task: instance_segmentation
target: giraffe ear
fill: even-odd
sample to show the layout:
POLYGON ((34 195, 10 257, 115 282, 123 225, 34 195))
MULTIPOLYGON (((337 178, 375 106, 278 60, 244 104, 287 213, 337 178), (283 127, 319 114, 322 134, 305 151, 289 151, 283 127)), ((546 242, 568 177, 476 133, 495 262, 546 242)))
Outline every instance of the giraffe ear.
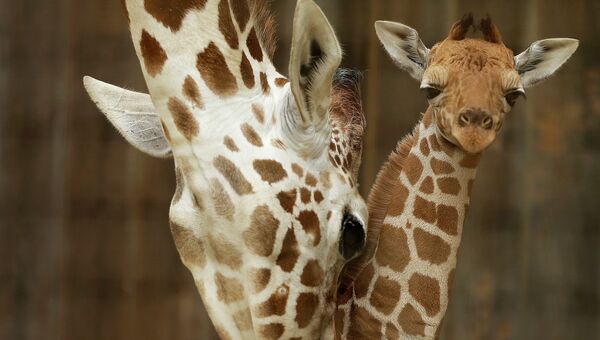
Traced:
POLYGON ((327 119, 327 114, 331 100, 331 93, 333 76, 335 71, 341 63, 342 51, 334 32, 327 19, 319 7, 311 0, 298 0, 294 16, 292 45, 291 49, 289 69, 291 88, 297 108, 301 116, 300 120, 296 119, 298 124, 306 128, 312 126, 323 126, 327 119))
POLYGON ((515 57, 515 65, 516 69, 521 76, 521 79, 525 88, 538 84, 555 73, 571 56, 577 49, 579 41, 575 39, 561 38, 547 39, 534 42, 527 50, 515 57))
POLYGON ((120 133, 130 144, 148 155, 159 158, 168 158, 172 157, 171 148, 163 132, 160 119, 156 112, 153 104, 149 95, 126 90, 97 80, 93 78, 86 76, 83 80, 85 88, 91 98, 100 110, 120 133))
POLYGON ((377 21, 375 24, 375 30, 380 41, 390 56, 399 67, 409 73, 416 80, 421 81, 424 72, 427 66, 427 59, 429 54, 429 50, 420 39, 417 31, 410 27, 399 23, 387 21, 377 21))

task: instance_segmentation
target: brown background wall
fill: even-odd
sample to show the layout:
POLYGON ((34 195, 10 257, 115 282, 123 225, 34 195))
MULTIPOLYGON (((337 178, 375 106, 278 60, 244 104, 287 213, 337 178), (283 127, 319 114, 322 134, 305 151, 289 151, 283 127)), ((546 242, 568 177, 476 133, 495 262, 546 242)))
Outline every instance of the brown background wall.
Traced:
MULTIPOLYGON (((215 339, 190 276, 179 260, 167 226, 168 207, 175 186, 171 161, 154 160, 129 147, 93 106, 83 91, 81 79, 84 74, 143 91, 144 85, 118 1, 34 0, 0 0, 0 339, 215 339)), ((417 28, 428 46, 445 36, 450 24, 468 11, 480 16, 490 12, 503 33, 507 45, 520 52, 534 40, 550 37, 573 37, 581 39, 581 47, 569 64, 548 82, 528 91, 528 102, 521 102, 510 115, 501 137, 484 157, 466 225, 452 300, 442 339, 600 339, 600 2, 593 0, 546 1, 538 0, 495 0, 406 1, 320 0, 346 50, 345 65, 365 71, 364 93, 369 123, 361 186, 366 194, 380 165, 399 139, 411 130, 426 104, 415 82, 393 66, 376 42, 372 23, 377 19, 397 20, 417 28)), ((294 0, 279 0, 274 3, 282 40, 276 62, 285 70, 294 0)))

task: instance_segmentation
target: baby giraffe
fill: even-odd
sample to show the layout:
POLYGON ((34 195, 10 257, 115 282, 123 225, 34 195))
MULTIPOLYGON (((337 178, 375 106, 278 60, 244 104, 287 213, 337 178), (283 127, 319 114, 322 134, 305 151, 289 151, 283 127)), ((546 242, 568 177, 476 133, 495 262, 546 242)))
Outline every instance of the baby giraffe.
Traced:
POLYGON ((451 285, 466 212, 469 206, 470 195, 481 154, 495 140, 506 116, 525 89, 542 81, 554 73, 576 50, 579 41, 571 39, 548 39, 535 42, 524 52, 514 57, 513 52, 504 45, 498 30, 489 18, 482 20, 476 28, 482 32, 484 40, 464 38, 474 23, 470 15, 453 25, 447 38, 429 50, 419 39, 417 31, 399 23, 380 21, 374 25, 379 39, 398 66, 420 82, 430 105, 412 134, 401 141, 379 174, 369 199, 369 227, 367 248, 359 258, 348 264, 341 279, 336 316, 336 339, 437 339, 448 304, 451 285))

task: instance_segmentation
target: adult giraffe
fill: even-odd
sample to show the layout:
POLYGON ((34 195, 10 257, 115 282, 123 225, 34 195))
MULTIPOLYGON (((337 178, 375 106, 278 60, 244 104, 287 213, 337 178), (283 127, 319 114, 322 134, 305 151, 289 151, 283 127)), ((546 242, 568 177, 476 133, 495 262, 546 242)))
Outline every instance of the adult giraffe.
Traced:
POLYGON ((370 214, 368 244, 363 254, 347 266, 342 277, 336 315, 336 337, 346 339, 437 339, 446 310, 465 216, 470 200, 470 194, 481 154, 495 139, 507 114, 526 88, 535 85, 553 74, 576 50, 579 41, 572 39, 548 39, 535 42, 524 52, 515 57, 503 43, 499 31, 489 18, 481 21, 477 27, 483 34, 484 39, 465 39, 467 33, 474 25, 470 15, 453 25, 447 38, 428 50, 414 29, 398 23, 379 21, 375 26, 380 41, 395 62, 421 83, 421 88, 427 96, 430 105, 413 133, 401 141, 378 176, 369 198, 370 214))
POLYGON ((340 46, 325 16, 312 0, 297 0, 288 81, 276 71, 270 60, 274 48, 272 22, 262 0, 125 0, 131 34, 150 94, 135 93, 86 77, 84 81, 90 96, 129 142, 150 155, 175 158, 177 187, 170 209, 171 230, 182 260, 192 273, 199 292, 219 335, 224 339, 283 338, 316 339, 326 332, 333 336, 332 318, 334 309, 335 284, 343 263, 363 249, 368 208, 356 188, 356 170, 360 163, 364 122, 356 76, 351 72, 337 70, 342 56, 340 46))

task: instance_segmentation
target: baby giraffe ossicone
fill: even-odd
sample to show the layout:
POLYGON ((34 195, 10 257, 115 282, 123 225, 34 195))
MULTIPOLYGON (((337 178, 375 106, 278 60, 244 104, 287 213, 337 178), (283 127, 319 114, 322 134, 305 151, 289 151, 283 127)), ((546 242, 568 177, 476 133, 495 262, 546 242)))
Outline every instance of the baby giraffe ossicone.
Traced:
POLYGON ((400 141, 379 174, 369 197, 369 224, 368 241, 364 254, 346 266, 341 279, 336 316, 336 339, 430 339, 438 337, 447 307, 465 216, 470 203, 470 195, 481 154, 495 140, 507 114, 525 90, 552 75, 576 50, 579 41, 572 39, 548 39, 534 42, 526 51, 516 56, 504 44, 498 30, 489 18, 482 20, 476 28, 483 34, 483 39, 467 39, 466 34, 475 25, 470 15, 453 25, 447 38, 430 49, 425 46, 414 29, 399 23, 380 21, 374 25, 380 41, 397 65, 418 81, 430 104, 413 133, 400 141))

